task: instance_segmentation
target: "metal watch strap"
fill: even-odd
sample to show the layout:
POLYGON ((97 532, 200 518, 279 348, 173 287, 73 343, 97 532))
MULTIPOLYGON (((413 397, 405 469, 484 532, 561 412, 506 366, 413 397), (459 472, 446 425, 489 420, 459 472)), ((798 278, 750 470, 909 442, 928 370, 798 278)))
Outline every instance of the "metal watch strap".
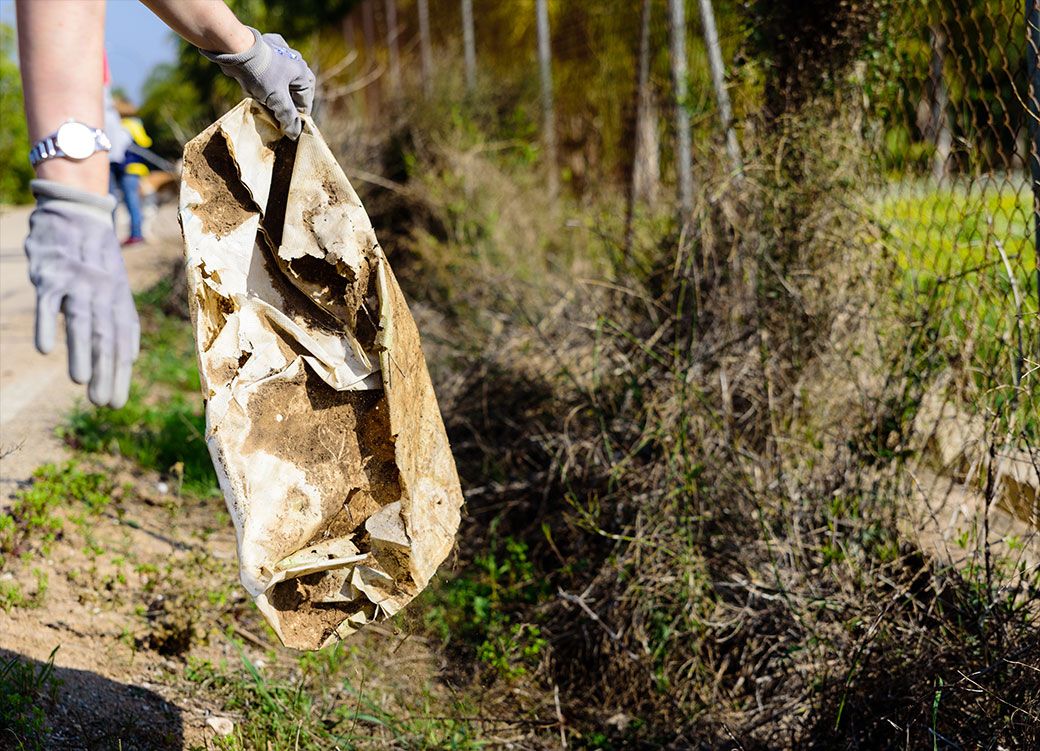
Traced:
MULTIPOLYGON (((54 158, 66 157, 66 155, 57 145, 57 130, 39 141, 30 149, 29 158, 31 166, 35 167, 42 162, 54 158)), ((95 141, 95 154, 99 151, 110 151, 112 147, 111 141, 102 128, 92 128, 95 141)))
POLYGON ((36 143, 30 151, 29 158, 30 164, 34 167, 46 159, 58 157, 64 154, 57 149, 56 140, 56 136, 52 134, 42 139, 36 143))

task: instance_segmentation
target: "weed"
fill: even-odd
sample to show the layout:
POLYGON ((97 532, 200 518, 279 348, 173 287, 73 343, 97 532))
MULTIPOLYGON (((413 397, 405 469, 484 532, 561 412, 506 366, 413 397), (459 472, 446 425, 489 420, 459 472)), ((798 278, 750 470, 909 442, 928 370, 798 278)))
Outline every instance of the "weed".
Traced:
POLYGON ((519 678, 539 663, 547 643, 538 626, 516 619, 519 607, 533 605, 548 595, 550 591, 546 580, 538 575, 528 556, 527 543, 507 536, 501 543, 494 538, 488 552, 477 556, 472 567, 438 586, 428 598, 434 602, 426 611, 426 626, 439 636, 445 646, 453 641, 474 646, 476 656, 496 673, 508 678, 519 678))
POLYGON ((182 490, 201 496, 214 495, 217 491, 216 479, 205 442, 205 419, 194 401, 181 396, 173 396, 156 405, 147 404, 144 399, 145 388, 134 386, 129 402, 122 409, 96 408, 76 409, 68 419, 62 434, 72 445, 83 451, 112 453, 126 457, 144 468, 175 476, 183 481, 182 490))
POLYGON ((137 645, 153 649, 164 655, 177 656, 187 653, 193 645, 205 639, 212 628, 222 630, 235 615, 236 603, 240 602, 241 592, 235 582, 230 562, 219 559, 199 548, 184 556, 179 556, 160 568, 153 564, 139 564, 135 570, 143 579, 139 591, 147 597, 147 604, 138 607, 134 613, 146 622, 145 630, 137 645))
POLYGON ((43 604, 49 585, 49 579, 46 572, 35 567, 32 571, 35 581, 35 590, 30 594, 26 594, 20 583, 14 580, 0 582, 0 608, 7 612, 14 608, 36 608, 43 604))
POLYGON ((223 696, 223 710, 237 719, 233 736, 215 740, 217 747, 227 751, 261 748, 277 751, 316 751, 334 747, 349 749, 403 748, 407 749, 450 748, 464 751, 483 747, 473 726, 464 718, 472 713, 468 707, 458 703, 445 716, 429 711, 413 717, 404 717, 387 711, 365 695, 363 683, 358 689, 342 675, 345 667, 354 660, 353 651, 345 645, 338 644, 313 654, 300 657, 290 679, 271 668, 261 669, 243 653, 239 670, 189 657, 184 676, 191 682, 223 696))
POLYGON ((46 731, 47 716, 44 706, 45 702, 55 700, 60 682, 54 677, 54 657, 59 647, 55 647, 46 662, 37 667, 16 654, 0 663, 0 739, 13 740, 17 749, 42 749, 46 731))
POLYGON ((0 516, 0 568, 4 567, 11 556, 23 554, 35 543, 45 554, 62 529, 62 520, 54 511, 68 506, 71 501, 83 504, 87 512, 96 515, 101 513, 111 501, 112 484, 104 475, 82 470, 74 461, 61 465, 47 464, 35 471, 31 486, 18 492, 9 510, 0 516))

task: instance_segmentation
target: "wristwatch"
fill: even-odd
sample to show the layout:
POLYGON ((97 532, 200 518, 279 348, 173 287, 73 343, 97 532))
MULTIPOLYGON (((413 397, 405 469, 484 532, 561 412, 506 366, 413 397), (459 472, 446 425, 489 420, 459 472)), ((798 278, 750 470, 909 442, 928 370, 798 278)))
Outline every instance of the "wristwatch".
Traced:
POLYGON ((34 167, 44 161, 55 158, 66 158, 76 160, 83 160, 100 151, 110 151, 112 147, 111 141, 102 129, 92 127, 70 118, 54 132, 37 142, 30 151, 29 156, 30 163, 34 167))

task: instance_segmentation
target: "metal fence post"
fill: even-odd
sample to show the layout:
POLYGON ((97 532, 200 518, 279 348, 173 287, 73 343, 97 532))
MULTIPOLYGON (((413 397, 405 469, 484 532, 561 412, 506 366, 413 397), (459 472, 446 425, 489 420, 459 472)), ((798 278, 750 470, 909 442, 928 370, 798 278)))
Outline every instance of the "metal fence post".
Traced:
POLYGON ((461 0, 464 46, 466 87, 471 93, 476 87, 476 61, 474 24, 472 0, 461 0))
POLYGON ((543 136, 546 152, 545 162, 548 169, 548 179, 550 195, 554 197, 558 194, 559 188, 557 170, 557 159, 551 61, 551 52, 548 10, 548 0, 537 0, 536 5, 538 44, 538 52, 541 84, 543 119, 543 136))
POLYGON ((687 221, 692 210, 693 197, 691 126, 689 113, 687 109, 688 75, 688 64, 686 56, 686 33, 684 0, 669 0, 671 41, 671 65, 674 90, 677 170, 679 183, 679 202, 683 221, 687 221))
MULTIPOLYGON (((1029 161, 1032 183, 1034 210, 1033 214, 1034 228, 1035 269, 1037 286, 1037 302, 1040 307, 1040 67, 1037 62, 1040 55, 1040 0, 1026 0, 1025 14, 1026 28, 1026 50, 1028 79, 1026 96, 1028 129, 1030 134, 1029 161)), ((1040 340, 1037 341, 1038 357, 1040 357, 1040 340)))

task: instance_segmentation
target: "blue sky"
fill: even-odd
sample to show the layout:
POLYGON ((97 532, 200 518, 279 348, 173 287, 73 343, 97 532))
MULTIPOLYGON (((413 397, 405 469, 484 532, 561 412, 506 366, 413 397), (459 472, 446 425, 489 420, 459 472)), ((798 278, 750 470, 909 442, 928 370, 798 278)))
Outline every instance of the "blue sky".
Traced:
MULTIPOLYGON (((157 63, 172 61, 175 57, 176 49, 172 32, 144 6, 137 0, 107 0, 106 47, 114 84, 122 88, 136 101, 140 101, 141 88, 148 75, 157 63)), ((14 0, 0 0, 0 22, 14 26, 15 21, 14 0)), ((78 0, 45 0, 56 12, 60 12, 60 6, 78 0)))

